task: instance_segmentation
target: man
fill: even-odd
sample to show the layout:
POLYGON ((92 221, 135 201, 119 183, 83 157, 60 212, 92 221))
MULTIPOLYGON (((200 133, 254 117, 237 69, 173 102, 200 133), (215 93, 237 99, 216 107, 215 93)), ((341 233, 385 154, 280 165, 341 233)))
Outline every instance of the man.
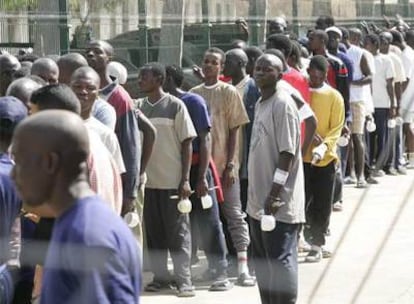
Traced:
POLYGON ((24 202, 30 207, 48 206, 56 220, 46 260, 41 298, 40 303, 86 303, 111 302, 138 303, 141 284, 140 263, 135 242, 131 233, 123 220, 113 213, 91 189, 88 182, 86 161, 89 154, 89 142, 87 132, 79 116, 66 111, 50 110, 31 116, 17 128, 13 141, 12 150, 16 164, 11 175, 24 202))
POLYGON ((248 213, 250 217, 253 257, 261 300, 262 304, 275 303, 295 303, 297 296, 297 237, 299 232, 300 224, 304 222, 303 172, 300 143, 300 124, 299 115, 294 101, 287 92, 276 90, 276 83, 280 80, 283 69, 283 63, 275 56, 271 54, 266 54, 257 59, 255 71, 255 79, 261 91, 262 96, 257 104, 250 151, 249 165, 248 213), (260 222, 263 212, 267 215, 273 215, 276 219, 276 228, 268 232, 262 231, 260 222))
POLYGON ((253 77, 254 70, 254 66, 256 61, 263 53, 263 51, 259 48, 255 46, 250 46, 244 49, 244 50, 248 58, 248 62, 246 65, 246 73, 252 77, 253 77))
POLYGON ((242 98, 246 111, 248 114, 250 123, 245 125, 240 128, 238 141, 239 149, 238 153, 239 157, 240 171, 239 173, 240 177, 241 198, 242 206, 242 210, 245 211, 247 203, 247 187, 248 183, 247 174, 247 166, 248 154, 250 143, 252 124, 254 117, 254 108, 257 101, 260 97, 260 93, 255 83, 254 79, 247 74, 246 69, 248 58, 245 52, 240 49, 232 49, 225 53, 226 59, 224 64, 223 75, 230 77, 232 80, 232 85, 235 87, 242 98))
POLYGON ((285 34, 287 28, 287 24, 285 18, 281 17, 277 17, 272 20, 269 21, 269 26, 268 24, 269 30, 269 35, 278 34, 285 34))
MULTIPOLYGON (((87 67, 88 63, 85 57, 78 53, 70 53, 62 56, 58 59, 57 64, 59 68, 59 83, 70 85, 71 78, 74 71, 81 67, 87 67)), ((116 129, 115 128, 116 120, 116 113, 114 108, 108 103, 97 96, 96 95, 96 100, 93 105, 92 112, 92 116, 94 117, 112 130, 116 129)))
POLYGON ((15 189, 15 185, 9 176, 13 166, 13 161, 8 153, 15 127, 27 116, 27 110, 21 101, 13 97, 0 97, 0 183, 1 187, 0 196, 0 299, 5 303, 11 303, 13 295, 14 282, 17 278, 16 276, 19 265, 20 241, 21 236, 20 231, 20 211, 22 207, 22 203, 20 198, 15 189))
POLYGON ((318 121, 317 130, 311 147, 306 154, 304 158, 305 187, 306 201, 306 225, 304 234, 308 242, 312 247, 305 260, 308 262, 319 262, 322 258, 322 246, 325 245, 325 234, 328 228, 332 206, 335 178, 335 166, 338 161, 337 148, 337 141, 340 136, 344 122, 344 105, 342 96, 334 89, 325 83, 329 67, 329 64, 324 56, 317 55, 312 58, 308 69, 311 92, 311 107, 318 121))
POLYGON ((38 58, 33 64, 31 70, 31 75, 35 75, 40 77, 41 78, 48 84, 54 84, 58 83, 59 75, 59 69, 55 61, 49 58, 38 58))
POLYGON ((364 47, 374 56, 375 62, 375 73, 372 82, 372 90, 375 94, 374 102, 375 110, 374 116, 376 127, 376 131, 372 133, 372 140, 371 144, 377 148, 377 150, 371 149, 371 160, 374 164, 375 159, 375 169, 378 171, 383 169, 385 162, 379 158, 380 154, 383 153, 386 148, 386 144, 388 128, 387 124, 388 118, 393 117, 396 108, 393 81, 395 76, 395 72, 392 61, 389 56, 379 53, 380 40, 378 36, 374 34, 367 34, 364 39, 364 47))
POLYGON ((138 175, 140 171, 141 147, 140 138, 136 118, 133 109, 133 104, 129 95, 122 86, 113 83, 109 84, 105 76, 106 68, 112 57, 114 52, 112 46, 103 41, 93 41, 88 46, 86 51, 88 63, 99 74, 101 81, 101 97, 114 107, 117 119, 115 128, 115 132, 118 138, 124 162, 125 162, 126 172, 122 175, 123 195, 124 194, 122 215, 134 209, 134 202, 136 198, 139 180, 138 175))
POLYGON ((220 205, 222 212, 227 222, 229 231, 234 245, 237 252, 238 263, 238 281, 241 286, 253 286, 255 283, 249 274, 248 269, 247 249, 250 242, 247 222, 246 224, 242 210, 240 196, 240 185, 238 180, 239 162, 237 141, 239 128, 249 122, 247 114, 243 104, 242 98, 234 87, 218 80, 225 61, 225 53, 221 50, 216 48, 212 48, 205 51, 202 68, 205 77, 204 83, 193 88, 190 92, 201 95, 206 101, 212 117, 212 156, 221 177, 222 181, 224 196, 224 203, 220 205))
POLYGON ((413 44, 412 45, 413 30, 406 31, 406 37, 407 41, 406 43, 401 33, 391 29, 392 41, 393 45, 397 46, 402 51, 401 56, 407 79, 407 80, 403 85, 399 113, 404 120, 403 127, 407 152, 407 159, 408 161, 407 168, 414 169, 414 135, 410 125, 414 120, 414 70, 414 52, 412 48, 413 44))
POLYGON ((8 96, 13 96, 17 98, 24 103, 24 104, 28 109, 31 95, 34 91, 45 85, 45 83, 40 77, 39 80, 41 81, 37 81, 32 78, 36 77, 34 76, 30 77, 26 77, 20 78, 12 82, 8 88, 6 92, 7 97, 8 96))
MULTIPOLYGON (((190 196, 193 206, 190 216, 192 231, 199 231, 200 243, 206 254, 209 264, 209 270, 208 274, 213 277, 213 282, 208 290, 212 291, 222 291, 229 290, 232 286, 227 277, 226 247, 222 225, 220 221, 218 201, 216 191, 207 190, 220 182, 219 177, 214 178, 215 168, 211 162, 211 141, 210 134, 211 124, 205 100, 200 96, 195 94, 182 91, 180 87, 184 78, 183 72, 179 67, 173 66, 167 66, 166 71, 167 77, 164 86, 167 92, 181 99, 185 104, 187 108, 198 135, 193 141, 193 151, 192 164, 190 172, 190 185, 196 192, 190 196), (207 195, 211 195, 213 202, 212 208, 203 209, 202 205, 201 198, 207 195)), ((192 242, 196 241, 194 238, 192 233, 192 242)))
POLYGON ((164 92, 162 88, 165 78, 165 67, 158 63, 149 63, 142 67, 138 79, 138 86, 148 97, 138 101, 137 106, 150 120, 157 129, 157 136, 152 154, 147 166, 146 174, 148 178, 145 190, 144 217, 147 239, 148 250, 151 257, 151 269, 154 274, 153 281, 145 287, 147 291, 157 292, 170 285, 170 278, 167 266, 167 255, 169 250, 173 260, 175 277, 178 288, 177 297, 191 297, 195 295, 191 280, 190 264, 191 239, 189 218, 188 214, 182 213, 177 209, 177 200, 170 197, 178 194, 179 200, 186 199, 191 195, 191 189, 189 179, 192 149, 191 143, 196 134, 193 124, 186 108, 181 100, 164 92))
MULTIPOLYGON (((338 90, 341 94, 343 98, 345 107, 345 119, 346 123, 343 127, 342 134, 345 136, 349 134, 349 130, 348 125, 351 120, 351 115, 349 101, 349 90, 348 71, 345 65, 341 59, 328 53, 327 49, 328 43, 332 43, 332 39, 329 39, 329 35, 325 31, 319 30, 314 30, 309 36, 309 47, 313 54, 314 55, 321 55, 325 57, 329 64, 328 68, 327 83, 332 87, 338 90)), ((347 157, 347 151, 348 147, 345 147, 341 153, 341 161, 337 167, 334 197, 334 208, 337 212, 342 210, 343 178, 345 172, 347 157)))
MULTIPOLYGON (((365 54, 363 49, 356 44, 351 43, 350 39, 343 39, 344 43, 347 48, 347 53, 353 65, 354 70, 350 88, 350 104, 352 115, 351 130, 353 147, 354 151, 355 169, 357 181, 356 186, 358 188, 366 188, 366 183, 364 175, 365 159, 365 153, 364 136, 366 111, 364 97, 364 88, 372 83, 372 75, 366 54, 365 54)), ((355 36, 358 35, 355 29, 351 29, 350 31, 353 43, 355 40, 355 36)), ((353 171, 354 167, 350 169, 353 171)))
MULTIPOLYGON (((374 169, 371 162, 370 157, 371 146, 370 139, 370 132, 368 132, 367 128, 364 128, 365 159, 365 165, 364 172, 365 178, 367 183, 372 184, 378 184, 378 181, 373 177, 374 169)), ((364 103, 366 123, 373 121, 374 108, 372 92, 372 78, 371 80, 371 84, 362 86, 362 95, 364 103)), ((350 45, 355 46, 360 48, 363 43, 363 36, 361 30, 357 28, 351 28, 349 31, 349 41, 350 45)), ((364 48, 361 48, 365 57, 373 78, 373 76, 375 73, 375 60, 373 55, 369 51, 364 48)))
POLYGON ((17 58, 9 54, 2 54, 4 55, 0 55, 0 97, 5 95, 8 87, 12 81, 13 79, 13 75, 21 66, 17 58))
MULTIPOLYGON (((387 32, 383 32, 379 34, 380 42, 379 50, 383 54, 389 56, 393 64, 395 75, 393 82, 394 90, 395 94, 396 108, 391 118, 395 118, 398 113, 397 111, 400 107, 401 96, 404 88, 407 82, 405 71, 401 58, 401 52, 399 48, 395 47, 400 54, 399 55, 390 50, 393 37, 391 33, 387 32)), ((401 126, 395 126, 395 128, 389 128, 389 132, 387 134, 388 142, 384 161, 385 168, 384 169, 385 173, 389 175, 406 174, 405 169, 403 167, 404 163, 401 161, 403 150, 401 146, 402 142, 402 130, 401 126)))

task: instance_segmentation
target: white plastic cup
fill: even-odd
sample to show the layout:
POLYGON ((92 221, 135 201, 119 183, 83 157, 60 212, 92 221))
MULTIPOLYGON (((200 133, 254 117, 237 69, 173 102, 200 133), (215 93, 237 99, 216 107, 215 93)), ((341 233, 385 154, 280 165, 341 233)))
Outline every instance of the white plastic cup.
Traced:
POLYGON ((395 128, 396 124, 396 120, 394 119, 389 119, 387 123, 388 128, 395 128))
POLYGON ((177 205, 178 210, 182 213, 185 214, 190 213, 192 209, 192 205, 190 200, 187 198, 188 199, 184 199, 180 200, 178 204, 177 205))
POLYGON ((208 194, 204 195, 206 196, 201 197, 201 202, 203 210, 204 209, 208 209, 212 207, 213 206, 213 202, 212 197, 208 194))
POLYGON ((349 143, 349 138, 346 136, 343 136, 339 137, 338 141, 338 145, 341 147, 344 147, 348 145, 349 143))
POLYGON ((400 126, 403 125, 404 121, 403 121, 402 117, 398 117, 394 120, 396 121, 396 125, 400 126))
POLYGON ((376 125, 374 121, 371 120, 367 122, 366 127, 367 131, 370 133, 375 132, 376 130, 376 125))
POLYGON ((129 212, 124 216, 124 220, 128 226, 128 227, 133 228, 134 228, 139 224, 140 220, 138 214, 135 212, 129 212))
POLYGON ((276 226, 276 221, 274 216, 272 215, 263 215, 261 218, 261 230, 267 232, 274 230, 276 226))

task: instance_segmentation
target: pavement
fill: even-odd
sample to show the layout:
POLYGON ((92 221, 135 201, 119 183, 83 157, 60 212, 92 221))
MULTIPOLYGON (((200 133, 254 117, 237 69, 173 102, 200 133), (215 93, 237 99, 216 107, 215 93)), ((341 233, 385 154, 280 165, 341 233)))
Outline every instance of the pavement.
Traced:
MULTIPOLYGON (((373 304, 391 303, 406 304, 414 304, 414 251, 409 250, 414 247, 414 171, 409 170, 407 175, 380 177, 378 185, 371 185, 365 189, 356 189, 351 184, 344 187, 344 211, 332 213, 330 229, 332 234, 327 240, 327 248, 333 251, 333 256, 315 264, 304 263, 302 254, 299 258, 299 293, 297 303, 310 304, 346 304, 350 303, 373 304)), ((208 292, 208 285, 196 285, 196 296, 192 298, 176 298, 174 291, 168 291, 161 294, 144 293, 141 299, 141 304, 259 304, 260 300, 257 287, 236 287, 226 292, 208 292)), ((206 260, 201 256, 201 262, 193 268, 193 273, 199 273, 206 269, 206 260)), ((151 280, 151 273, 144 273, 145 284, 151 280)))

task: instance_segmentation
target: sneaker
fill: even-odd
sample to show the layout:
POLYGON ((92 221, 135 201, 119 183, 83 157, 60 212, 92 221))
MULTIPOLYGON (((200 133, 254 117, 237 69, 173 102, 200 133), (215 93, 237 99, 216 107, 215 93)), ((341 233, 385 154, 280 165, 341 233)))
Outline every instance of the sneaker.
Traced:
POLYGON ((343 180, 343 182, 345 185, 349 185, 356 184, 356 182, 357 182, 355 178, 351 176, 346 176, 343 180))
POLYGON ((319 249, 312 249, 308 254, 305 259, 305 262, 312 263, 317 263, 321 261, 322 259, 322 251, 319 247, 319 249))
POLYGON ((375 177, 383 177, 385 174, 386 173, 382 170, 375 170, 372 172, 372 176, 375 177))
POLYGON ((403 166, 399 166, 397 169, 397 173, 401 175, 407 175, 407 171, 405 167, 403 166))
POLYGON ((311 249, 311 245, 302 238, 300 238, 298 244, 298 252, 300 253, 305 252, 309 252, 311 249))
POLYGON ((217 278, 211 285, 209 289, 209 291, 227 291, 233 288, 233 284, 231 283, 227 277, 228 276, 223 275, 218 277, 217 278))
POLYGON ((172 289, 172 286, 171 282, 163 281, 152 281, 152 282, 146 285, 144 289, 147 292, 159 292, 163 290, 168 290, 172 289))
POLYGON ((181 285, 183 286, 178 287, 177 292, 177 297, 194 297, 195 295, 195 290, 193 286, 185 285, 181 285))
POLYGON ((396 169, 394 168, 389 168, 389 169, 385 171, 386 175, 395 176, 399 175, 398 174, 396 169))
POLYGON ((331 258, 332 254, 332 252, 322 247, 322 258, 331 258))
POLYGON ((256 282, 256 280, 253 276, 252 278, 248 273, 243 273, 241 274, 240 274, 237 280, 237 284, 240 286, 246 287, 250 287, 255 286, 256 282))
POLYGON ((409 161, 406 166, 407 169, 414 169, 414 162, 413 161, 409 161))
POLYGON ((342 201, 339 201, 333 204, 333 211, 338 212, 344 211, 343 210, 343 206, 342 201))
POLYGON ((367 186, 367 182, 363 179, 361 179, 357 181, 356 188, 360 188, 360 189, 368 187, 367 186))
POLYGON ((369 176, 366 180, 367 183, 370 184, 377 184, 379 183, 376 179, 371 176, 369 176))

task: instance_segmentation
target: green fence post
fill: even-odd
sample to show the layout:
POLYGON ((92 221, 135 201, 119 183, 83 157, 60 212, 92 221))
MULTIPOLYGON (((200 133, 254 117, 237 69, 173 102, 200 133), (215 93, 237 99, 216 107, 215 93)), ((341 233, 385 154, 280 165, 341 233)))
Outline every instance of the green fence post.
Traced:
POLYGON ((68 15, 68 1, 66 0, 59 0, 59 21, 60 43, 60 52, 61 54, 65 54, 69 52, 69 36, 68 15))

